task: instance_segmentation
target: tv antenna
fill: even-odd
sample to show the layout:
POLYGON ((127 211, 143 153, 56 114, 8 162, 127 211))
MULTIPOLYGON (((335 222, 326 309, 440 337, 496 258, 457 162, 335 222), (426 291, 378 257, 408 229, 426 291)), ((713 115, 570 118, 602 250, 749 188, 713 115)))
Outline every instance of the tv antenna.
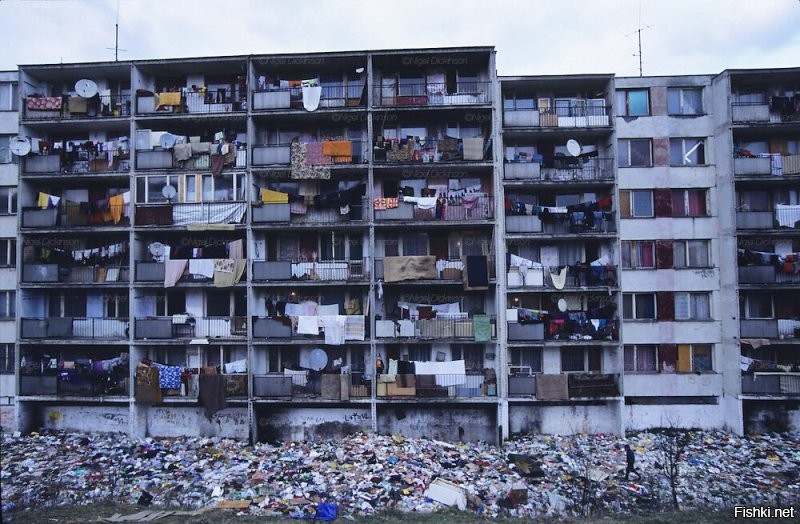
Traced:
POLYGON ((106 48, 106 49, 115 51, 115 61, 118 61, 119 59, 118 55, 119 51, 127 52, 127 50, 119 48, 119 13, 120 11, 119 0, 117 0, 117 13, 115 27, 115 48, 106 48))
POLYGON ((643 75, 642 45, 641 32, 654 26, 652 24, 642 28, 641 17, 641 13, 642 5, 640 0, 639 9, 639 25, 637 30, 627 34, 624 36, 629 37, 633 35, 633 34, 637 34, 638 42, 638 53, 633 54, 633 56, 638 56, 639 60, 639 76, 642 77, 643 75))

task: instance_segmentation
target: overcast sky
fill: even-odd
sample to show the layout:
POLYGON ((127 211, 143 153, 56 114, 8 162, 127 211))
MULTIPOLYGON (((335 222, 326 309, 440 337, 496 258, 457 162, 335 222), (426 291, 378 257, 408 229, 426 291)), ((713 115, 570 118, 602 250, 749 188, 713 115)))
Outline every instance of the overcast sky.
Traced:
POLYGON ((14 69, 21 64, 114 60, 115 24, 119 4, 119 59, 147 59, 198 56, 486 45, 497 48, 497 68, 500 75, 541 74, 614 73, 622 77, 639 75, 637 29, 641 27, 643 67, 645 76, 714 73, 733 68, 800 67, 800 0, 458 0, 396 2, 347 0, 0 0, 0 69, 14 69))

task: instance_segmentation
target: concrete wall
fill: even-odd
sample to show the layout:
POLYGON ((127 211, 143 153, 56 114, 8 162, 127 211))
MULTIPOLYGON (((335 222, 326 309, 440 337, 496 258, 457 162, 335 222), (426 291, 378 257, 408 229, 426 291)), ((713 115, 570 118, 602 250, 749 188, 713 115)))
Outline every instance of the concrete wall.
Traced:
POLYGON ((719 405, 710 404, 708 405, 629 405, 623 406, 623 422, 627 431, 642 431, 654 428, 668 427, 691 428, 697 428, 707 430, 719 429, 725 427, 725 412, 719 405))
POLYGON ((95 432, 126 433, 128 429, 129 413, 128 406, 41 406, 41 421, 45 429, 56 430, 88 432, 95 432))
POLYGON ((361 432, 370 432, 372 425, 370 410, 368 406, 334 407, 293 407, 271 406, 255 406, 255 414, 257 429, 257 440, 269 442, 280 441, 309 441, 333 439, 338 439, 350 434, 361 432))
POLYGON ((470 408, 465 406, 445 407, 431 406, 427 407, 400 405, 380 405, 378 411, 377 420, 378 434, 400 434, 411 437, 424 437, 453 442, 463 442, 478 441, 497 442, 498 434, 497 407, 491 406, 470 408))
POLYGON ((619 417, 619 402, 610 402, 605 404, 589 405, 521 405, 509 404, 509 425, 511 434, 552 434, 597 433, 620 434, 619 417))
POLYGON ((146 412, 147 435, 154 437, 174 437, 189 436, 218 437, 242 439, 248 439, 250 426, 246 408, 227 408, 213 415, 210 421, 206 419, 202 408, 194 407, 182 407, 162 406, 160 407, 152 407, 146 412))

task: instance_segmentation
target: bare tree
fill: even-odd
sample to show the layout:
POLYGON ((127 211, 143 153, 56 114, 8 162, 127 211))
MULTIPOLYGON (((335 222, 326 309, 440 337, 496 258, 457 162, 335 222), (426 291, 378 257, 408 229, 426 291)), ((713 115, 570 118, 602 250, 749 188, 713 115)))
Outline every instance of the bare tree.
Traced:
POLYGON ((670 426, 669 428, 663 428, 659 430, 656 439, 656 454, 661 464, 662 473, 666 478, 670 487, 673 509, 679 509, 678 494, 678 489, 681 472, 681 464, 685 458, 685 452, 686 448, 691 441, 691 431, 670 426))

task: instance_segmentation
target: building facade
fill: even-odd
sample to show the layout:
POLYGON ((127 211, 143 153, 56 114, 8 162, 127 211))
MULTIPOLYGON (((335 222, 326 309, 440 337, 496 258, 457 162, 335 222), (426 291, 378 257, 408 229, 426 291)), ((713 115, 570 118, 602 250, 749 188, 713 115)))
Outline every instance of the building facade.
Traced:
POLYGON ((763 234, 740 225, 738 199, 758 199, 782 265, 796 253, 797 178, 798 123, 794 116, 799 71, 739 72, 683 77, 618 78, 610 75, 496 77, 494 48, 473 47, 20 66, 19 133, 31 151, 19 157, 18 287, 16 297, 17 327, 15 426, 22 431, 47 428, 115 431, 141 436, 217 435, 256 440, 329 438, 358 430, 468 441, 498 441, 517 433, 608 432, 675 426, 745 430, 747 421, 796 427, 796 375, 767 367, 797 358, 795 266, 725 266, 763 234), (775 269, 768 289, 745 290, 741 275, 775 269), (742 177, 736 169, 745 152, 774 169, 742 177), (743 107, 758 113, 755 91, 767 107, 766 122, 736 115, 743 107), (762 369, 742 378, 743 354, 762 369), (773 98, 787 99, 774 123, 773 98), (766 177, 775 190, 760 194, 766 177))

